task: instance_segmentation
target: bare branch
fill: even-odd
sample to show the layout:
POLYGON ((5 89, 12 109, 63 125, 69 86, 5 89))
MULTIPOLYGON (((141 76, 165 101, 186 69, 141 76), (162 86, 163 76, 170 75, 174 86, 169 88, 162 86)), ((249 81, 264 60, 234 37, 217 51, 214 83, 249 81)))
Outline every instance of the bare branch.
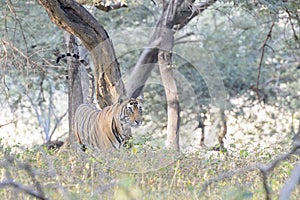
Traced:
POLYGON ((298 141, 297 143, 296 141, 292 149, 288 152, 280 156, 279 156, 274 160, 273 161, 273 162, 266 167, 267 172, 268 171, 271 171, 282 161, 286 159, 291 155, 295 153, 299 148, 300 150, 300 142, 298 141))
POLYGON ((192 13, 189 18, 190 19, 194 17, 200 13, 204 10, 208 8, 209 6, 215 2, 216 1, 208 1, 197 3, 192 3, 192 2, 187 0, 186 3, 188 7, 191 11, 192 13))
POLYGON ((289 179, 287 181, 283 187, 280 192, 280 200, 290 199, 291 192, 292 192, 295 187, 299 184, 300 180, 300 164, 298 164, 294 169, 291 174, 289 179))
POLYGON ((221 181, 225 179, 233 177, 233 176, 249 172, 257 170, 257 166, 255 165, 251 165, 237 170, 234 170, 221 174, 218 176, 211 179, 210 179, 203 184, 202 189, 200 192, 201 193, 205 191, 208 187, 209 186, 214 183, 217 182, 221 181))
POLYGON ((292 21, 292 16, 289 10, 287 8, 286 11, 288 15, 290 24, 293 32, 294 38, 296 41, 299 41, 299 37, 298 37, 296 32, 295 27, 292 21))
POLYGON ((14 19, 19 25, 23 39, 25 44, 26 50, 28 53, 28 46, 24 31, 22 25, 22 24, 19 17, 17 15, 12 2, 10 1, 12 0, 8 0, 7 3, 7 5, 12 14, 13 14, 14 18, 14 19))
POLYGON ((272 31, 274 27, 275 23, 275 20, 273 20, 272 24, 266 37, 262 44, 261 49, 260 47, 261 53, 258 69, 258 73, 256 82, 256 86, 255 91, 257 91, 256 93, 260 103, 262 105, 261 101, 261 97, 259 91, 258 93, 259 89, 259 84, 261 73, 262 64, 265 53, 266 46, 267 47, 271 47, 267 44, 268 42, 272 37, 272 31))
POLYGON ((175 39, 176 43, 176 45, 179 41, 180 40, 184 39, 192 35, 194 35, 194 33, 193 32, 189 32, 175 39))
POLYGON ((0 127, 1 128, 4 126, 11 124, 16 122, 18 120, 13 120, 15 121, 11 121, 4 124, 1 124, 0 127))
POLYGON ((51 133, 49 137, 49 141, 51 141, 53 135, 59 124, 66 115, 68 112, 67 110, 62 116, 57 119, 56 118, 55 124, 51 133))
POLYGON ((7 181, 0 182, 0 188, 2 188, 10 186, 15 188, 26 193, 27 194, 32 196, 38 199, 44 200, 48 199, 46 198, 41 194, 39 192, 35 191, 31 188, 25 186, 12 180, 5 180, 7 181))
MULTIPOLYGON (((271 199, 270 195, 270 191, 268 186, 267 183, 268 174, 281 162, 283 161, 300 149, 300 141, 296 141, 292 149, 288 152, 280 156, 279 156, 269 164, 268 165, 262 164, 260 164, 250 165, 240 169, 226 172, 221 174, 220 175, 209 180, 204 183, 200 192, 201 193, 205 191, 208 187, 210 185, 216 182, 218 182, 228 178, 232 178, 233 176, 238 175, 249 172, 259 169, 263 176, 263 180, 264 188, 266 192, 266 199, 271 199)), ((300 177, 299 169, 296 175, 300 177)), ((291 186, 285 186, 288 187, 287 189, 291 190, 291 186)), ((300 167, 297 166, 294 171, 300 167)), ((294 174, 293 172, 291 176, 294 174)))
POLYGON ((9 42, 2 39, 2 44, 6 46, 8 46, 13 50, 16 52, 20 53, 18 54, 21 55, 25 60, 26 58, 26 62, 29 63, 30 63, 29 57, 26 55, 20 50, 12 44, 9 42))

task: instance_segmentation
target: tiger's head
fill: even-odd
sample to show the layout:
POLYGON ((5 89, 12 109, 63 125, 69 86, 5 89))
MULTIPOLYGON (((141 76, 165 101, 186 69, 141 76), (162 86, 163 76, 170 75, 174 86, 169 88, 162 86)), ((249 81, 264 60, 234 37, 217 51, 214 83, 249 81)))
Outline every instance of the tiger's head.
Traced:
POLYGON ((128 123, 129 123, 129 125, 133 127, 137 127, 141 125, 142 123, 142 108, 140 102, 136 99, 132 98, 126 101, 125 110, 125 122, 128 123))

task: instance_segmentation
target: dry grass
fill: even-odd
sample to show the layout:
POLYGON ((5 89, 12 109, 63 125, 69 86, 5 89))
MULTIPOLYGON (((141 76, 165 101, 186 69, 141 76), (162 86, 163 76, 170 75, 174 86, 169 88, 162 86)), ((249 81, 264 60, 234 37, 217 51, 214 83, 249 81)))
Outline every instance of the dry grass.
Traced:
MULTIPOLYGON (((58 151, 49 151, 41 148, 14 153, 11 149, 2 147, 0 156, 2 176, 0 187, 0 196, 4 199, 32 199, 34 195, 29 192, 37 194, 39 199, 265 199, 265 193, 261 173, 255 166, 259 163, 268 163, 282 153, 283 143, 281 148, 269 149, 253 154, 229 150, 225 152, 214 152, 204 149, 192 154, 176 154, 160 151, 146 150, 139 152, 129 150, 108 155, 90 151, 86 153, 81 152, 74 148, 62 149, 58 151), (9 182, 14 184, 4 184, 9 182)), ((278 166, 268 176, 267 182, 271 192, 271 199, 278 199, 279 192, 294 167, 299 160, 299 155, 292 155, 278 166)), ((293 194, 292 199, 299 199, 299 187, 293 194)))

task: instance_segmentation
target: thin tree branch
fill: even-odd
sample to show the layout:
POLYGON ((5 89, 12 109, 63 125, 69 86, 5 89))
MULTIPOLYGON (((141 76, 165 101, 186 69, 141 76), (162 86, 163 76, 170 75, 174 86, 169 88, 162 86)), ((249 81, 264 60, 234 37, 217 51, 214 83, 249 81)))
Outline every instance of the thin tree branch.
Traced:
POLYGON ((272 24, 266 37, 260 49, 261 50, 261 54, 258 68, 258 71, 256 83, 256 87, 254 91, 256 91, 257 96, 261 105, 262 105, 261 101, 261 97, 259 91, 260 78, 261 74, 262 63, 264 58, 265 52, 266 47, 271 47, 267 44, 268 42, 272 37, 272 31, 274 27, 275 23, 275 20, 273 20, 272 24))
MULTIPOLYGON (((268 171, 272 171, 281 161, 286 160, 289 156, 293 154, 299 149, 300 149, 300 143, 298 140, 294 145, 292 149, 288 152, 284 154, 279 156, 275 159, 274 159, 272 163, 264 167, 266 167, 266 169, 264 170, 268 171)), ((265 166, 263 165, 257 165, 260 166, 265 166)))
POLYGON ((289 179, 288 179, 283 187, 280 192, 280 198, 278 199, 283 200, 290 199, 291 194, 293 190, 300 182, 300 162, 294 169, 291 174, 289 179))
POLYGON ((49 137, 49 141, 51 141, 53 135, 59 124, 66 115, 68 112, 67 110, 62 116, 57 119, 56 120, 55 124, 51 133, 49 137))
POLYGON ((11 0, 7 0, 7 6, 13 15, 14 17, 14 21, 15 19, 18 24, 19 24, 22 36, 25 44, 26 50, 27 53, 28 51, 28 46, 24 31, 22 25, 22 24, 19 17, 17 15, 12 2, 11 0))
POLYGON ((11 124, 16 122, 18 120, 13 120, 15 121, 8 122, 4 124, 1 124, 0 127, 1 128, 4 126, 11 124))
POLYGON ((292 20, 292 16, 289 10, 287 8, 286 11, 288 15, 290 24, 293 32, 294 38, 296 41, 299 41, 299 37, 298 37, 296 32, 295 27, 292 20))
POLYGON ((38 193, 40 192, 35 191, 31 188, 25 186, 19 183, 15 182, 12 180, 8 180, 6 181, 0 182, 0 188, 2 188, 10 186, 22 191, 29 195, 34 197, 38 199, 44 200, 48 199, 43 196, 45 195, 38 193))
POLYGON ((2 43, 5 45, 7 45, 13 50, 16 52, 18 52, 22 57, 26 59, 27 64, 31 63, 30 62, 29 59, 30 58, 26 55, 20 50, 9 42, 6 41, 2 39, 2 43))
POLYGON ((222 180, 230 178, 236 175, 242 174, 245 173, 257 170, 257 165, 249 165, 249 166, 236 170, 234 170, 223 173, 216 177, 210 179, 204 183, 201 190, 200 189, 200 194, 204 192, 210 185, 216 182, 222 181, 222 180))
POLYGON ((189 32, 185 34, 175 39, 175 40, 178 44, 179 40, 180 40, 184 39, 192 35, 194 35, 194 33, 193 32, 189 32))
POLYGON ((207 0, 203 2, 198 3, 194 3, 194 1, 192 1, 186 0, 185 2, 186 6, 190 9, 191 14, 190 15, 187 19, 190 20, 197 16, 198 15, 209 7, 217 1, 218 0, 207 0))
MULTIPOLYGON (((19 49, 9 42, 2 39, 2 41, 1 39, 3 47, 8 46, 15 52, 16 52, 22 57, 27 61, 25 62, 29 65, 32 65, 36 67, 39 67, 40 70, 43 71, 45 70, 41 67, 40 66, 39 64, 33 61, 31 61, 29 56, 25 55, 22 51, 22 50, 19 49)), ((7 51, 5 51, 6 53, 7 55, 7 51)), ((5 62, 6 64, 6 61, 5 62)))

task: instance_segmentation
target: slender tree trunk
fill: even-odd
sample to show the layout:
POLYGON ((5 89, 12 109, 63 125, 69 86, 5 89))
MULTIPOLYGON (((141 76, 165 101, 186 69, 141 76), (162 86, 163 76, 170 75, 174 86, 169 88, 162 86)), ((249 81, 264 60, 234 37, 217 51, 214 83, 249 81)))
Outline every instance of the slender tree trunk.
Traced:
POLYGON ((171 150, 175 150, 179 151, 179 136, 180 114, 180 109, 177 88, 173 74, 172 64, 172 60, 171 59, 172 55, 170 51, 159 51, 158 60, 161 78, 164 86, 166 95, 167 103, 167 109, 168 117, 167 132, 166 147, 171 150))
POLYGON ((161 39, 161 45, 158 54, 158 62, 160 74, 165 91, 167 102, 168 117, 167 132, 166 147, 171 150, 175 150, 179 151, 179 137, 180 115, 180 110, 178 92, 175 80, 173 73, 172 56, 172 51, 174 47, 174 31, 172 25, 172 21, 169 20, 174 18, 175 10, 177 4, 177 0, 170 0, 167 9, 165 10, 164 18, 162 18, 162 26, 159 32, 161 39))
MULTIPOLYGON (((80 72, 79 70, 80 64, 77 60, 69 58, 68 59, 68 100, 69 110, 68 108, 69 114, 69 135, 68 142, 69 144, 73 144, 75 140, 73 126, 74 128, 74 122, 73 118, 75 114, 75 112, 78 106, 83 103, 83 97, 81 81, 80 72)), ((78 48, 76 42, 76 38, 72 35, 66 32, 65 32, 64 36, 68 52, 71 52, 78 53, 78 48)))

